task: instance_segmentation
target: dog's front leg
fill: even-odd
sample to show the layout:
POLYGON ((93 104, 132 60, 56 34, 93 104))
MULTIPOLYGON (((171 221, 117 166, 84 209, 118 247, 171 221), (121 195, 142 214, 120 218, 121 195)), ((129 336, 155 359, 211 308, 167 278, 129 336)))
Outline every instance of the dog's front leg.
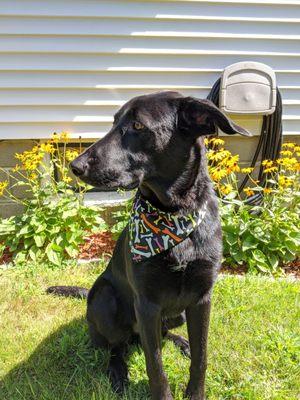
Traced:
POLYGON ((186 392, 187 397, 192 400, 205 400, 205 378, 207 362, 207 341, 209 324, 210 308, 210 299, 205 303, 191 306, 186 309, 186 316, 187 324, 190 346, 191 356, 190 377, 186 392))
POLYGON ((161 311, 160 307, 150 302, 143 298, 138 298, 135 303, 136 316, 138 322, 139 332, 146 360, 146 365, 152 399, 155 400, 173 400, 169 385, 165 374, 163 370, 161 352, 161 344, 162 340, 161 335, 161 311))

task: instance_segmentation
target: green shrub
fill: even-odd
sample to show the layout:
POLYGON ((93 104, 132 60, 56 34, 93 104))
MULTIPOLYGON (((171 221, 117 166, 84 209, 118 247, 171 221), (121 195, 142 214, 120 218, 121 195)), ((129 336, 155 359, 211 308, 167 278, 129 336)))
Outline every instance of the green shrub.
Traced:
POLYGON ((105 230, 105 223, 99 215, 99 209, 84 206, 83 201, 87 186, 70 178, 68 168, 68 162, 75 158, 78 154, 76 150, 67 148, 68 137, 65 133, 55 136, 46 143, 34 146, 30 151, 15 155, 18 163, 9 177, 13 184, 9 187, 8 180, 0 183, 0 195, 22 204, 26 210, 22 215, 0 220, 0 257, 6 246, 13 254, 15 263, 21 264, 29 260, 36 262, 47 262, 59 266, 65 259, 76 258, 79 251, 79 245, 83 242, 83 238, 88 232, 105 230), (22 187, 26 197, 21 199, 14 196, 12 191, 16 187, 22 187), (62 151, 58 146, 59 141, 62 145, 62 151), (58 173, 60 180, 55 179, 58 173))
POLYGON ((246 265, 251 272, 258 272, 275 274, 280 273, 279 265, 295 260, 299 256, 300 246, 300 198, 299 163, 300 147, 290 143, 284 143, 280 158, 275 161, 267 160, 262 161, 266 178, 263 186, 253 178, 253 168, 241 168, 238 163, 238 155, 233 155, 222 147, 224 143, 221 139, 209 139, 210 148, 207 153, 209 163, 209 170, 220 199, 220 213, 222 222, 225 263, 233 267, 237 264, 246 265), (239 193, 237 173, 244 175, 248 175, 251 186, 244 189, 244 197, 239 193), (260 206, 252 206, 247 203, 247 197, 255 194, 262 194, 262 200, 260 206))
POLYGON ((121 210, 116 211, 113 213, 113 217, 115 222, 111 229, 111 231, 113 235, 113 239, 116 240, 119 236, 128 223, 130 216, 132 208, 133 203, 133 199, 131 199, 124 202, 124 203, 121 210))

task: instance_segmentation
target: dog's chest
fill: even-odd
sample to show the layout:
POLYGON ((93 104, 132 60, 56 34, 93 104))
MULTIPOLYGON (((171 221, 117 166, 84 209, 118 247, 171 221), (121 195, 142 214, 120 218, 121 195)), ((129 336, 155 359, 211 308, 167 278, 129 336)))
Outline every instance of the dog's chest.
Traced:
POLYGON ((168 316, 178 315, 191 304, 195 304, 201 301, 211 286, 213 279, 213 269, 204 267, 199 263, 194 263, 183 266, 169 266, 163 265, 159 267, 152 266, 152 270, 143 271, 139 277, 138 284, 135 290, 141 295, 146 297, 149 301, 160 305, 163 315, 168 316))

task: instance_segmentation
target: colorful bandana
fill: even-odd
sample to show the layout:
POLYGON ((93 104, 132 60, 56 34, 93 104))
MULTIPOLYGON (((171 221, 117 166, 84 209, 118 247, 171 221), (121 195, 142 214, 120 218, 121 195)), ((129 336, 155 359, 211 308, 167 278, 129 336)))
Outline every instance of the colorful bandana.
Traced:
POLYGON ((200 225, 206 215, 207 203, 205 203, 201 209, 195 212, 182 216, 175 213, 164 212, 154 207, 146 200, 141 198, 139 191, 134 200, 132 214, 130 218, 129 225, 130 243, 129 243, 133 261, 138 262, 151 257, 169 249, 175 246, 187 238, 194 229, 200 225))

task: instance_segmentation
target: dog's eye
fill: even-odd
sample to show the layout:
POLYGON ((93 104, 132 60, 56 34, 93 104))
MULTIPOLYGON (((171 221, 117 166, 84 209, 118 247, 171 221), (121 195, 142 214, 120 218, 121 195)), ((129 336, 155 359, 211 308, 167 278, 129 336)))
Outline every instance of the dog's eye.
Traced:
POLYGON ((137 121, 133 123, 133 126, 135 130, 143 130, 145 127, 143 124, 137 121))

